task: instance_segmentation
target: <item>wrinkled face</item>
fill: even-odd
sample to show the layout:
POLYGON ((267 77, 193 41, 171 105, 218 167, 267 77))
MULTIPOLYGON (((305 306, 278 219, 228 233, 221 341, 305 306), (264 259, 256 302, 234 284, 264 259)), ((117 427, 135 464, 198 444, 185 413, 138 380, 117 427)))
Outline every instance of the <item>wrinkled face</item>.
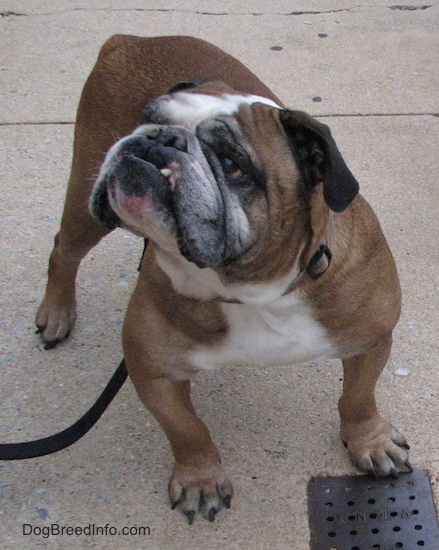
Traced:
POLYGON ((338 213, 347 208, 358 192, 358 183, 344 162, 328 127, 302 112, 282 109, 270 100, 257 96, 239 95, 222 83, 212 83, 183 89, 179 87, 148 105, 143 113, 140 126, 129 136, 116 143, 108 153, 91 197, 90 210, 109 228, 120 226, 149 239, 167 253, 182 256, 200 267, 220 268, 229 277, 262 279, 287 271, 315 232, 322 230, 311 226, 330 209, 338 213), (310 212, 320 208, 320 214, 311 216, 310 212))
POLYGON ((250 248, 258 237, 258 222, 253 218, 266 193, 266 175, 261 160, 249 141, 249 135, 238 115, 242 109, 249 110, 261 109, 280 110, 271 100, 255 96, 242 96, 229 92, 214 95, 201 89, 175 92, 157 99, 145 109, 142 119, 143 124, 130 135, 117 142, 108 153, 95 186, 91 201, 91 211, 108 227, 121 226, 139 235, 147 237, 168 251, 180 254, 200 267, 219 267, 227 265, 250 248))

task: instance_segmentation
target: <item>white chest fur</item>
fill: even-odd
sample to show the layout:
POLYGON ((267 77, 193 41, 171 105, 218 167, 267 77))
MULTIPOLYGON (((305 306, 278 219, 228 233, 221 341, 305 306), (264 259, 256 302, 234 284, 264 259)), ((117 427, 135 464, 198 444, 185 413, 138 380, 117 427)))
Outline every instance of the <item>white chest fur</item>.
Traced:
POLYGON ((228 319, 229 331, 227 339, 217 347, 200 349, 190 358, 197 369, 209 369, 221 366, 247 364, 269 366, 277 366, 323 358, 333 357, 335 350, 328 337, 325 328, 312 317, 310 308, 296 292, 280 298, 268 305, 261 306, 242 304, 222 304, 223 310, 228 319))

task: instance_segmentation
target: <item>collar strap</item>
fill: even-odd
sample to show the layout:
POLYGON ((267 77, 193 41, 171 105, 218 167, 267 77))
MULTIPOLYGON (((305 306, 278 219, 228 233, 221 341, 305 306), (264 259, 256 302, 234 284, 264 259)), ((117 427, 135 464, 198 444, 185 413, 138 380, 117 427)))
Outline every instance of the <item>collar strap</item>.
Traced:
POLYGON ((326 272, 330 265, 332 258, 332 254, 330 250, 326 245, 322 244, 315 253, 312 257, 305 269, 306 273, 314 280, 316 280, 322 276, 326 272))
MULTIPOLYGON (((302 281, 307 274, 312 280, 317 280, 326 272, 330 265, 332 258, 332 254, 330 250, 327 246, 322 244, 319 247, 308 263, 306 267, 287 288, 283 294, 283 297, 296 289, 302 281)), ((233 303, 238 304, 243 303, 236 299, 217 298, 217 301, 225 303, 233 303)))
POLYGON ((304 270, 302 270, 296 278, 285 291, 283 295, 284 296, 297 289, 307 275, 313 280, 317 280, 326 272, 330 265, 332 258, 332 254, 330 250, 326 245, 322 244, 317 250, 311 258, 304 270))

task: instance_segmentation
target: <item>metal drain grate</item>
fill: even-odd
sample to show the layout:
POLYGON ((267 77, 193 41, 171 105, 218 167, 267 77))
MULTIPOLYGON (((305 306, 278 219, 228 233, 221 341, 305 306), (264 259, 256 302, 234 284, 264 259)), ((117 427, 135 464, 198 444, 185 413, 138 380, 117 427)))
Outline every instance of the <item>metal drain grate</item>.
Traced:
POLYGON ((311 478, 308 484, 308 510, 311 535, 310 550, 418 550, 439 550, 439 528, 428 473, 425 469, 411 473, 401 474, 398 479, 385 478, 375 479, 369 476, 315 477, 311 478))

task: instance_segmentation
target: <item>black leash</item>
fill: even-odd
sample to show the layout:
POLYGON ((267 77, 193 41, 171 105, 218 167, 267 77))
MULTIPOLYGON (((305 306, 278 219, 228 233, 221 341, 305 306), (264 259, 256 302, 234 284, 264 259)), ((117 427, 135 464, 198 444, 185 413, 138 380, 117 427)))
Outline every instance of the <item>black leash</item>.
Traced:
POLYGON ((102 393, 90 409, 76 422, 65 430, 45 438, 27 442, 4 444, 0 444, 0 460, 18 460, 32 458, 47 455, 63 449, 76 442, 92 428, 104 412, 118 392, 124 383, 127 377, 127 372, 124 359, 123 359, 102 393))
MULTIPOLYGON (((127 372, 124 358, 100 396, 88 411, 76 422, 66 429, 48 437, 32 441, 27 442, 4 444, 0 444, 0 460, 19 460, 38 457, 53 453, 63 449, 73 444, 86 434, 96 423, 107 408, 124 383, 127 377, 127 372)), ((148 239, 145 239, 142 257, 138 269, 140 272, 140 266, 144 255, 148 245, 148 239)))

